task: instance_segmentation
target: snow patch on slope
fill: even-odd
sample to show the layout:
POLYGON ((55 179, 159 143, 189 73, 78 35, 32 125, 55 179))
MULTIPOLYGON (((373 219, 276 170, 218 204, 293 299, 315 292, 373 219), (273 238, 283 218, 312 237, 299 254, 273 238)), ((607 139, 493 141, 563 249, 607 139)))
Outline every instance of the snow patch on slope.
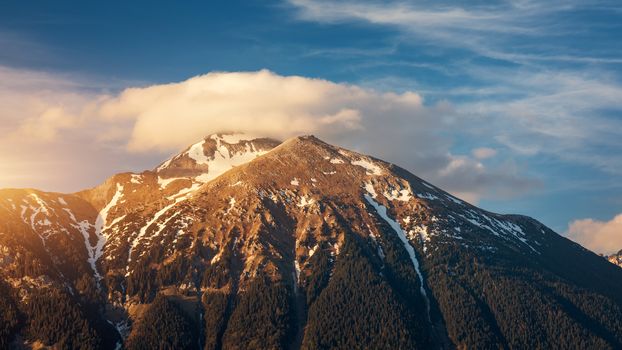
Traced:
POLYGON ((437 200, 440 198, 432 194, 428 193, 417 193, 416 196, 422 199, 433 200, 437 200))
POLYGON ((402 242, 413 264, 420 282, 420 292, 426 303, 426 308, 428 321, 431 321, 430 314, 430 303, 424 285, 424 280, 420 269, 420 265, 417 259, 415 251, 398 222, 390 218, 387 213, 387 208, 377 202, 369 195, 365 194, 364 196, 368 203, 373 206, 380 217, 391 226, 402 242))
POLYGON ((140 242, 145 235, 148 229, 163 215, 178 202, 173 202, 160 210, 154 214, 153 218, 145 225, 141 228, 137 237, 133 241, 131 245, 130 249, 128 253, 128 264, 131 260, 132 254, 133 251, 140 242))
POLYGON ((99 282, 102 278, 97 269, 96 263, 103 253, 103 249, 108 237, 108 236, 105 232, 108 215, 110 210, 115 207, 122 196, 124 187, 118 183, 116 185, 117 190, 110 201, 99 213, 94 226, 95 228, 95 235, 97 239, 95 246, 91 246, 87 239, 88 249, 89 256, 88 261, 95 273, 95 277, 99 282))
MULTIPOLYGON (((157 225, 157 229, 151 238, 160 234, 169 222, 179 214, 178 212, 169 217, 168 216, 162 224, 156 222, 177 204, 189 198, 194 191, 201 185, 194 183, 192 187, 181 189, 177 194, 167 197, 167 199, 173 201, 154 214, 154 216, 140 229, 138 234, 133 240, 128 253, 128 264, 126 269, 127 271, 126 275, 129 274, 129 264, 132 260, 132 252, 144 238, 151 226, 155 224, 157 225)), ((234 199, 233 203, 235 203, 234 199)))
POLYGON ((377 195, 374 188, 372 183, 368 182, 367 184, 366 182, 364 187, 366 191, 370 194, 372 198, 376 198, 377 196, 377 195))
MULTIPOLYGON (((488 231, 495 236, 508 240, 512 240, 516 239, 536 253, 541 254, 530 243, 527 239, 525 233, 521 227, 512 222, 491 217, 482 212, 477 212, 473 210, 467 210, 462 214, 456 213, 460 218, 481 229, 488 231)), ((534 241, 537 245, 539 243, 534 241)))
POLYGON ((183 179, 187 179, 186 178, 180 177, 169 178, 165 179, 160 177, 158 177, 158 183, 161 189, 164 190, 168 185, 177 180, 183 179))
POLYGON ((50 206, 40 197, 35 193, 31 193, 27 196, 33 200, 34 200, 34 204, 24 199, 23 202, 29 206, 21 205, 21 217, 24 223, 30 226, 33 231, 39 236, 45 249, 46 249, 47 240, 51 235, 60 231, 67 233, 69 233, 65 228, 58 224, 57 220, 59 219, 58 215, 54 209, 50 206), (30 215, 27 216, 28 211, 30 211, 30 215))
POLYGON ((132 174, 131 177, 130 182, 136 184, 141 184, 143 180, 142 179, 142 175, 136 174, 132 174))
POLYGON ((382 175, 383 173, 382 169, 380 167, 373 163, 369 161, 364 159, 359 159, 361 160, 352 161, 351 164, 359 166, 365 168, 367 173, 373 175, 382 175))
POLYGON ((406 189, 399 190, 395 189, 391 189, 390 191, 386 192, 384 192, 384 196, 389 200, 396 200, 406 202, 411 201, 412 197, 410 190, 406 189))
MULTIPOLYGON (((30 217, 30 224, 33 230, 37 231, 36 227, 36 223, 37 224, 41 225, 43 221, 35 222, 35 218, 36 218, 38 214, 43 214, 48 215, 49 211, 46 204, 40 197, 33 193, 30 196, 35 200, 38 206, 38 207, 31 206, 30 208, 32 212, 31 216, 30 217)), ((41 236, 42 239, 45 243, 45 237, 41 236)), ((46 219, 47 221, 47 216, 46 219)))
POLYGON ((216 135, 212 135, 212 139, 216 140, 217 144, 216 151, 213 156, 213 159, 208 159, 206 163, 208 166, 208 172, 198 176, 194 180, 205 183, 210 181, 236 166, 238 166, 251 161, 257 157, 267 153, 267 151, 261 151, 256 149, 252 143, 247 143, 244 151, 231 154, 226 146, 221 143, 222 138, 216 135))
POLYGON ((204 140, 201 141, 195 144, 190 147, 186 154, 198 164, 207 164, 209 161, 208 157, 204 154, 204 150, 203 146, 205 142, 204 140))
POLYGON ((91 267, 95 275, 97 276, 99 275, 97 269, 95 265, 92 261, 93 248, 90 243, 90 238, 89 229, 94 226, 87 221, 88 220, 84 220, 79 222, 71 210, 67 208, 62 209, 68 214, 70 218, 73 222, 72 226, 77 229, 81 233, 83 237, 86 250, 88 256, 87 261, 91 267))
POLYGON ((230 211, 234 209, 236 203, 236 199, 233 197, 231 197, 229 201, 229 206, 225 213, 225 214, 229 214, 230 211))

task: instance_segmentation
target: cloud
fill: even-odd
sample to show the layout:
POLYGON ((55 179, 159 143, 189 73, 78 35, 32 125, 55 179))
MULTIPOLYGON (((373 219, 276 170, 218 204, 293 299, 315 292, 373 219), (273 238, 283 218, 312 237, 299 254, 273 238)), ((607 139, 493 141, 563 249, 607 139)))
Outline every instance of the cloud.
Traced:
POLYGON ((579 30, 574 22, 563 21, 563 16, 590 6, 602 9, 610 7, 617 8, 615 3, 607 3, 582 2, 571 0, 561 0, 544 2, 530 1, 494 1, 483 4, 449 1, 433 2, 422 1, 418 2, 390 1, 381 2, 373 1, 290 0, 286 1, 297 10, 298 19, 323 23, 366 23, 372 25, 392 27, 409 35, 401 39, 411 41, 414 35, 418 42, 451 49, 462 48, 482 56, 518 63, 536 63, 544 61, 587 63, 618 63, 622 62, 617 56, 610 58, 577 56, 566 53, 556 54, 555 47, 546 47, 546 51, 534 50, 540 40, 546 46, 542 38, 552 38, 575 33, 579 30), (518 38, 530 41, 529 47, 520 41, 522 52, 507 48, 507 43, 518 38))
POLYGON ((51 141, 57 138, 61 130, 73 129, 82 122, 81 115, 87 106, 96 99, 96 95, 89 92, 86 86, 69 77, 34 71, 4 67, 0 65, 0 119, 3 123, 0 127, 4 137, 15 138, 33 138, 45 141, 51 141))
POLYGON ((422 97, 417 93, 408 91, 404 93, 380 92, 353 85, 335 83, 327 80, 307 78, 298 76, 281 76, 266 70, 254 72, 217 72, 191 78, 183 82, 126 89, 117 95, 100 98, 93 110, 100 118, 111 124, 130 121, 134 124, 126 146, 131 151, 138 152, 178 150, 207 134, 231 130, 285 139, 296 135, 313 133, 332 139, 344 139, 354 145, 362 140, 378 139, 380 147, 390 141, 392 135, 398 136, 401 142, 407 137, 412 137, 410 144, 427 140, 433 142, 437 136, 428 136, 432 130, 442 128, 445 114, 452 109, 444 103, 429 107, 424 106, 422 97))
POLYGON ((362 112, 369 113, 373 105, 382 106, 386 110, 409 110, 415 113, 423 108, 421 98, 415 94, 380 94, 351 85, 339 84, 324 80, 294 76, 284 77, 264 70, 256 72, 210 73, 178 83, 126 89, 118 95, 102 101, 98 109, 101 116, 109 121, 134 120, 135 124, 128 145, 131 151, 168 150, 182 148, 189 143, 209 133, 233 130, 281 138, 285 138, 304 133, 339 133, 363 129, 362 112), (162 134, 162 130, 168 130, 168 133, 162 134))
POLYGON ((77 121, 73 115, 69 114, 61 107, 48 107, 37 116, 33 118, 29 118, 23 121, 18 132, 20 134, 29 137, 33 137, 48 141, 55 139, 58 135, 60 130, 64 129, 73 128, 77 121))
MULTIPOLYGON (((519 69, 472 69, 471 74, 477 75, 484 81, 481 89, 486 91, 486 96, 474 101, 462 103, 459 107, 460 113, 476 116, 482 120, 482 132, 493 135, 497 142, 511 149, 513 153, 529 156, 550 155, 575 164, 586 164, 613 174, 622 174, 622 154, 616 151, 622 148, 622 122, 618 116, 622 109, 620 102, 622 95, 622 85, 607 74, 595 71, 591 72, 534 71, 519 69)), ((477 92, 467 91, 463 95, 469 95, 477 92)))
MULTIPOLYGON (((210 133, 236 131, 282 139, 301 134, 315 134, 329 142, 376 156, 400 165, 448 190, 462 195, 465 199, 475 202, 483 196, 504 196, 513 194, 500 188, 523 190, 537 185, 533 180, 520 176, 517 168, 506 164, 490 168, 473 156, 452 153, 453 139, 448 130, 461 130, 469 124, 455 119, 453 107, 447 101, 427 106, 420 95, 412 91, 402 93, 384 92, 353 85, 297 76, 282 76, 266 70, 254 72, 214 72, 175 83, 126 88, 115 94, 95 92, 70 79, 5 69, 0 71, 15 87, 13 98, 0 99, 0 106, 10 106, 14 99, 20 100, 22 108, 3 108, 4 130, 13 137, 0 141, 0 150, 29 145, 31 152, 51 144, 63 144, 81 158, 92 157, 102 173, 110 174, 117 169, 108 169, 95 158, 114 153, 117 164, 125 164, 123 170, 138 170, 142 168, 127 169, 128 164, 144 164, 146 159, 162 158, 183 148, 210 133)), ((11 83, 5 83, 5 90, 9 92, 11 83)))
POLYGON ((95 82, 70 75, 6 67, 0 65, 0 188, 11 187, 35 187, 47 190, 66 191, 74 191, 96 185, 114 172, 133 170, 127 163, 132 163, 132 167, 142 167, 157 161, 150 157, 127 157, 124 145, 118 143, 118 138, 113 142, 100 140, 101 136, 116 128, 128 128, 120 122, 112 125, 99 119, 93 111, 104 92, 110 88, 110 83, 102 80, 95 82))
POLYGON ((538 188, 542 185, 539 180, 524 176, 525 171, 519 168, 511 162, 507 162, 493 168, 485 166, 481 160, 462 155, 453 155, 449 154, 445 159, 446 163, 441 169, 430 174, 437 182, 443 184, 456 195, 472 203, 477 203, 481 198, 496 199, 506 199, 538 188))
POLYGON ((497 153, 495 149, 484 147, 480 148, 477 148, 473 150, 472 151, 473 156, 477 159, 481 159, 480 160, 494 157, 497 153))
POLYGON ((622 214, 615 216, 611 221, 601 221, 590 219, 586 219, 576 220, 570 223, 567 231, 566 236, 587 248, 595 252, 605 254, 611 254, 622 249, 622 214))

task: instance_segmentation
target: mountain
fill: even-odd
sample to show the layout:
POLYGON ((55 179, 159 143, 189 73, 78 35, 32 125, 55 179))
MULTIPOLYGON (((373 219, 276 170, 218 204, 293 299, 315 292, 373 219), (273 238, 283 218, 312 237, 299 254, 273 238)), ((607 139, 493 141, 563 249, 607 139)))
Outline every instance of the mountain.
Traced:
POLYGON ((50 346, 61 348, 193 349, 458 348, 622 348, 622 270, 529 217, 490 213, 463 201, 395 165, 322 142, 313 136, 297 137, 281 143, 267 138, 257 139, 234 134, 218 134, 206 138, 148 172, 116 174, 97 187, 72 194, 49 193, 30 189, 0 190, 0 304, 3 311, 0 322, 0 348, 50 346))

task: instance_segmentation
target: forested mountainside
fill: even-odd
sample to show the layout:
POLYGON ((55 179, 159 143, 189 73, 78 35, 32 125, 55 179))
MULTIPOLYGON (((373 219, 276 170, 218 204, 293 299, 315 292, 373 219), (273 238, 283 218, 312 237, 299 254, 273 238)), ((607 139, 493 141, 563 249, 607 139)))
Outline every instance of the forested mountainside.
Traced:
POLYGON ((0 326, 0 348, 35 348, 47 345, 61 349, 207 349, 497 348, 622 349, 622 269, 526 216, 489 213, 463 201, 393 164, 325 143, 310 135, 281 142, 265 138, 255 139, 233 134, 217 134, 205 138, 151 171, 114 175, 98 187, 71 194, 50 193, 31 189, 0 189, 0 326))

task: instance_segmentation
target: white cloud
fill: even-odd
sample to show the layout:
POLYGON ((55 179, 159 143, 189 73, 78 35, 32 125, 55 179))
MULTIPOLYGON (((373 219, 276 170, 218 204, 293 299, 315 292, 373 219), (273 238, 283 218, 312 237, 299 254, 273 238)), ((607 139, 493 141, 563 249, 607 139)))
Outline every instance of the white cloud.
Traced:
POLYGON ((142 170, 136 167, 126 168, 134 164, 143 164, 145 159, 162 158, 183 148, 210 133, 236 131, 282 139, 301 134, 314 134, 331 143, 358 150, 398 164, 418 175, 473 202, 484 196, 495 197, 519 193, 534 186, 534 181, 519 176, 518 168, 506 164, 489 169, 474 156, 452 154, 452 138, 448 136, 448 130, 462 130, 473 125, 453 118, 454 111, 450 104, 443 102, 427 107, 419 94, 409 91, 403 93, 381 92, 359 86, 297 76, 281 76, 266 70, 256 72, 210 73, 176 83, 127 88, 116 94, 87 93, 79 83, 57 77, 33 74, 29 79, 21 79, 30 72, 15 72, 5 69, 5 74, 17 89, 10 90, 11 83, 5 83, 6 91, 20 91, 17 95, 0 101, 0 110, 14 112, 2 115, 5 131, 13 136, 0 141, 0 150, 18 147, 33 152, 48 147, 40 143, 65 144, 64 151, 70 150, 68 155, 56 155, 61 158, 92 159, 88 167, 99 168, 99 173, 108 174, 119 170, 97 160, 107 151, 115 153, 115 164, 124 164, 123 170, 142 170), (10 107, 13 99, 21 100, 22 109, 10 107))
POLYGON ((570 223, 567 231, 566 236, 594 252, 606 254, 611 254, 622 249, 622 214, 615 216, 611 221, 601 221, 589 219, 576 220, 570 223))
POLYGON ((332 133, 349 132, 364 128, 362 119, 373 113, 409 110, 414 115, 423 110, 421 98, 415 94, 383 94, 350 85, 334 83, 330 81, 293 76, 286 77, 264 70, 257 72, 225 73, 212 73, 195 77, 179 83, 127 89, 117 96, 111 97, 102 102, 99 107, 100 114, 109 121, 134 120, 135 124, 128 145, 131 151, 165 150, 179 149, 208 133, 233 130, 281 138, 285 138, 304 133, 332 133))

